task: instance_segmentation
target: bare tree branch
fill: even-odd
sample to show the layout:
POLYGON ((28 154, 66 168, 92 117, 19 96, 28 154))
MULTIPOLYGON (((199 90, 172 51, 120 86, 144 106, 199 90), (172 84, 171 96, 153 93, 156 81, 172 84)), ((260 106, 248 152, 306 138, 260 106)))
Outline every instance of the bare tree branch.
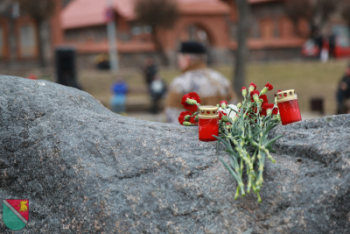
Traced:
POLYGON ((248 39, 248 33, 250 28, 251 10, 250 3, 246 0, 221 0, 228 3, 235 2, 237 7, 239 19, 238 20, 238 29, 237 48, 235 52, 235 69, 233 77, 233 88, 238 95, 241 91, 241 87, 245 86, 246 78, 246 67, 249 51, 247 43, 248 39))
POLYGON ((165 65, 168 65, 168 59, 165 54, 163 46, 159 38, 159 29, 171 29, 175 24, 179 17, 179 10, 176 1, 172 0, 136 0, 135 11, 137 15, 138 21, 143 24, 148 25, 152 27, 152 35, 153 41, 156 47, 156 50, 161 53, 163 61, 164 61, 165 65))
POLYGON ((46 64, 44 56, 44 46, 43 39, 42 39, 40 31, 42 28, 43 23, 47 20, 54 14, 55 8, 56 7, 55 0, 18 0, 21 10, 24 14, 28 14, 35 22, 37 25, 36 35, 37 37, 37 46, 39 50, 39 54, 40 66, 45 68, 46 64))
POLYGON ((0 13, 2 13, 8 9, 12 4, 11 5, 12 1, 13 0, 1 0, 0 3, 0 13))
POLYGON ((350 0, 348 0, 342 9, 342 12, 341 13, 343 18, 346 22, 349 28, 350 26, 350 0))
POLYGON ((30 15, 35 21, 40 22, 44 21, 50 18, 54 12, 55 8, 55 4, 56 5, 54 0, 18 0, 19 4, 20 2, 21 11, 26 14, 30 15))
POLYGON ((251 11, 249 2, 246 0, 236 0, 236 5, 237 3, 239 17, 238 24, 238 47, 236 51, 236 56, 233 88, 238 95, 241 91, 241 87, 245 86, 246 74, 246 65, 249 51, 247 43, 248 37, 248 32, 250 28, 250 21, 251 11))
POLYGON ((321 29, 326 23, 329 19, 332 14, 336 11, 337 5, 341 0, 286 0, 286 10, 287 14, 296 27, 299 20, 303 18, 310 22, 311 22, 311 29, 321 29))

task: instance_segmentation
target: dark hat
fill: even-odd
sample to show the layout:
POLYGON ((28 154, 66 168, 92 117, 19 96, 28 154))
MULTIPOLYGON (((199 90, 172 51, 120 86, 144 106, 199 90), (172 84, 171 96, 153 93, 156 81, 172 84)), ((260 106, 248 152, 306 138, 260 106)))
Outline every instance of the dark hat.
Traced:
POLYGON ((189 41, 185 42, 182 42, 180 48, 179 52, 181 53, 188 54, 204 54, 206 53, 206 49, 205 48, 202 44, 195 41, 189 41))

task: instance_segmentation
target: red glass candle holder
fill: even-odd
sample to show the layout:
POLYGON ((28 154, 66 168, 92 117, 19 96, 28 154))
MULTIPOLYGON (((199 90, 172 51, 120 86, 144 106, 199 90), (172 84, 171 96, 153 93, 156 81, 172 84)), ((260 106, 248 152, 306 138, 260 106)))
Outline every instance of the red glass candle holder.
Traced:
POLYGON ((200 109, 199 119, 198 123, 199 135, 199 140, 205 142, 214 141, 218 140, 213 136, 218 136, 219 132, 219 120, 218 107, 212 106, 201 106, 200 109))
POLYGON ((285 125, 300 121, 302 120, 298 103, 297 97, 294 92, 294 90, 288 90, 277 93, 277 103, 282 123, 282 125, 285 125))

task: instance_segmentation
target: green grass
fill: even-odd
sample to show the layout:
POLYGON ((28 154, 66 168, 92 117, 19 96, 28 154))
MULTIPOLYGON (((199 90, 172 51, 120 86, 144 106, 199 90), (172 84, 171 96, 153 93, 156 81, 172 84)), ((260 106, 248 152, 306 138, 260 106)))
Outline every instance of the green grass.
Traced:
MULTIPOLYGON (((332 61, 324 64, 319 62, 311 61, 288 62, 249 64, 247 68, 247 78, 246 85, 253 81, 257 85, 259 90, 268 82, 274 85, 274 90, 267 94, 271 103, 273 100, 273 94, 279 89, 283 90, 294 89, 298 95, 300 108, 304 112, 309 112, 309 100, 313 97, 323 97, 325 101, 325 108, 326 114, 334 114, 336 106, 335 94, 338 83, 348 62, 343 60, 341 61, 332 61)), ((110 85, 114 82, 115 76, 108 72, 104 72, 89 70, 83 70, 79 72, 79 79, 84 89, 103 103, 108 106, 110 95, 110 85)), ((128 97, 128 104, 147 103, 148 101, 147 93, 145 93, 146 88, 140 70, 136 69, 122 69, 118 74, 124 78, 134 92, 128 97)), ((177 69, 166 69, 162 68, 160 73, 168 84, 180 73, 177 69)), ((219 66, 214 68, 226 76, 228 79, 232 80, 233 68, 230 66, 219 66)))

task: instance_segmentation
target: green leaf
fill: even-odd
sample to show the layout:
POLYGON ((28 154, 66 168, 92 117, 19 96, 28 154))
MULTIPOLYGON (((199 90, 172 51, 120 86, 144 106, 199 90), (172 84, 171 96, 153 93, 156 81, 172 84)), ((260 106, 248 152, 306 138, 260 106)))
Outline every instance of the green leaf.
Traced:
POLYGON ((239 158, 238 154, 231 150, 228 149, 224 150, 224 151, 237 158, 239 158))
POLYGON ((238 182, 242 181, 238 179, 240 178, 238 176, 226 162, 220 157, 219 159, 223 164, 225 167, 231 174, 236 180, 238 182))
POLYGON ((223 144, 225 144, 223 145, 227 148, 225 149, 229 149, 228 143, 223 139, 223 138, 215 136, 213 137, 215 138, 220 142, 223 144))
POLYGON ((236 169, 240 169, 237 167, 239 166, 238 163, 237 159, 233 157, 229 157, 230 163, 233 169, 234 168, 237 172, 238 170, 236 169))
POLYGON ((269 141, 265 144, 265 148, 272 146, 272 144, 280 138, 283 136, 281 135, 278 136, 269 141))

